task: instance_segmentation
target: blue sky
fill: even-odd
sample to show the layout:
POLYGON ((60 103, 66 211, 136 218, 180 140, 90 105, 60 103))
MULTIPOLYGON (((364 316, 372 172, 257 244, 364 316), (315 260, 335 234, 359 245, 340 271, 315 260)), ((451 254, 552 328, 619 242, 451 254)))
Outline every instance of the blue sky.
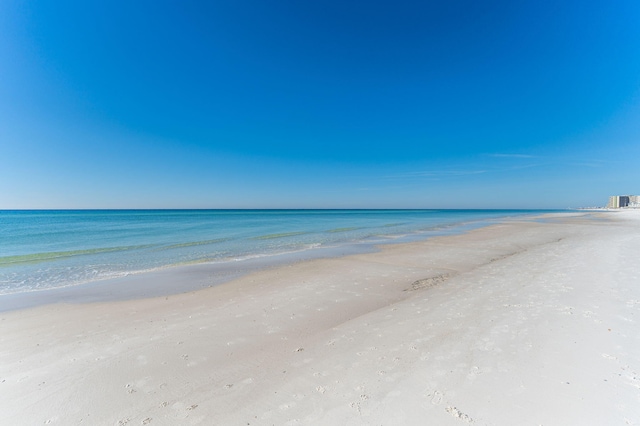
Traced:
POLYGON ((472 1, 179 1, 6 1, 0 2, 0 208, 556 208, 603 205, 610 194, 640 193, 640 2, 635 0, 542 2, 472 1))

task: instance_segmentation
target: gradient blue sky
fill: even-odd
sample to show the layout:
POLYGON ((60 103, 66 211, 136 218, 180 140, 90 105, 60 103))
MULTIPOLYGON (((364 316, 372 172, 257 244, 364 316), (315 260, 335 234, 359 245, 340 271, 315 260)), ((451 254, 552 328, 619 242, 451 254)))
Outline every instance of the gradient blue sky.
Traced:
POLYGON ((249 1, 4 1, 0 2, 0 209, 27 208, 556 208, 603 205, 609 195, 640 192, 640 1, 545 1, 249 1))

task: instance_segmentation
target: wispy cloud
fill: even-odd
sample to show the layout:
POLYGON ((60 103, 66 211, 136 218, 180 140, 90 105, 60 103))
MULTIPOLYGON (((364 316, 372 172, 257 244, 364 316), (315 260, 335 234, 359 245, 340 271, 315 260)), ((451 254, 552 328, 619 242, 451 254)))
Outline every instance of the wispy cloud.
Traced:
POLYGON ((368 187, 358 187, 354 189, 357 191, 370 191, 389 190, 394 190, 403 189, 407 187, 405 186, 372 186, 368 187))
POLYGON ((508 168, 497 169, 493 170, 495 172, 508 171, 524 169, 532 168, 546 165, 549 163, 536 163, 532 164, 528 164, 510 167, 508 168))
POLYGON ((494 153, 492 154, 488 154, 488 156, 496 158, 511 158, 526 159, 537 158, 537 156, 525 154, 521 154, 501 153, 494 153))
POLYGON ((391 179, 421 178, 433 178, 454 177, 461 176, 482 174, 488 172, 485 170, 429 170, 425 171, 420 171, 410 172, 394 175, 384 176, 384 178, 391 179))
POLYGON ((601 168, 605 166, 602 164, 595 163, 581 162, 573 162, 572 163, 568 163, 565 165, 569 166, 580 167, 597 168, 601 168))
POLYGON ((444 179, 476 175, 499 173, 544 166, 546 164, 540 163, 531 163, 529 164, 525 164, 513 165, 509 167, 491 167, 482 169, 478 168, 467 170, 460 169, 442 170, 428 170, 408 172, 392 175, 382 176, 383 179, 412 180, 440 180, 444 179))
POLYGON ((578 159, 571 161, 567 161, 565 164, 569 166, 582 167, 596 168, 600 168, 612 165, 612 162, 608 161, 601 160, 583 159, 578 159))

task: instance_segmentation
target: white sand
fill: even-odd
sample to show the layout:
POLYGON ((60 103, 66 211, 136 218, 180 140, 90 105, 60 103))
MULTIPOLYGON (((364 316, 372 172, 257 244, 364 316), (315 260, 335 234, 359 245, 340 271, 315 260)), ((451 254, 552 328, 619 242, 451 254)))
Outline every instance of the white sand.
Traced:
POLYGON ((640 210, 553 216, 542 222, 527 221, 509 222, 457 236, 442 237, 424 242, 383 247, 379 253, 305 262, 250 275, 230 283, 193 293, 143 300, 77 305, 51 305, 0 314, 0 425, 64 424, 239 425, 465 425, 607 425, 640 424, 640 210))

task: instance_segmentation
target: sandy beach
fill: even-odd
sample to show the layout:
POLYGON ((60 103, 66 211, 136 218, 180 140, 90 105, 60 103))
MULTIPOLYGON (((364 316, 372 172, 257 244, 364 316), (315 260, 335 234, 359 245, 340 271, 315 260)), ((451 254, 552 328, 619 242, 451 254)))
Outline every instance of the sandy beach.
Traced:
POLYGON ((426 241, 382 246, 378 252, 306 261, 255 272, 221 285, 184 294, 134 300, 48 305, 0 313, 0 424, 13 425, 196 425, 611 425, 640 424, 640 264, 640 210, 628 211, 569 213, 508 221, 458 235, 433 238, 426 241))

